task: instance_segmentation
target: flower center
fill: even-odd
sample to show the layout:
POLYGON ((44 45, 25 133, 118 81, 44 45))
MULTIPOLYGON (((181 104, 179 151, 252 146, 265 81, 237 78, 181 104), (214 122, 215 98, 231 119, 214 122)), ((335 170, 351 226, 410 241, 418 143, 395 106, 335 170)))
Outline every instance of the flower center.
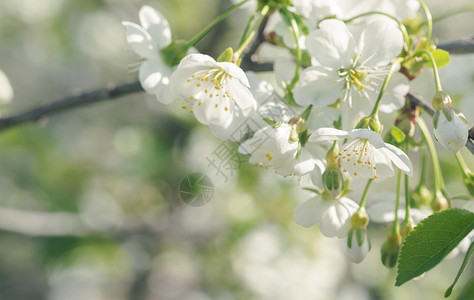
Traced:
POLYGON ((374 155, 374 148, 372 144, 366 139, 358 138, 349 144, 343 151, 339 153, 339 161, 344 172, 352 176, 361 176, 369 178, 373 180, 377 179, 376 170, 377 168, 375 164, 374 155))
POLYGON ((215 103, 214 107, 217 109, 220 108, 227 112, 234 105, 231 103, 237 100, 233 97, 229 91, 229 82, 233 78, 222 69, 216 68, 214 69, 198 71, 189 77, 187 80, 187 84, 195 85, 194 94, 187 99, 192 102, 199 101, 198 106, 202 105, 203 101, 214 101, 215 103))
POLYGON ((337 70, 337 74, 340 78, 333 81, 338 82, 342 81, 344 82, 342 90, 343 94, 342 98, 342 102, 348 101, 352 108, 352 90, 356 91, 362 99, 366 99, 370 97, 368 92, 378 93, 379 89, 380 89, 385 77, 389 72, 389 66, 381 67, 374 66, 374 67, 367 66, 367 63, 376 55, 375 53, 363 61, 359 60, 362 58, 362 54, 355 56, 354 61, 350 67, 337 70))

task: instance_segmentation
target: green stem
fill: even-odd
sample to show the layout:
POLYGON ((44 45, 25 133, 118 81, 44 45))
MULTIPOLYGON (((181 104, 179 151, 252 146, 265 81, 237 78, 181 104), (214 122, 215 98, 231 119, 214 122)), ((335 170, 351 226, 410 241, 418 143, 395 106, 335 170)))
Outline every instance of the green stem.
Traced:
POLYGON ((438 158, 435 146, 427 126, 422 118, 417 118, 417 122, 419 126, 420 130, 428 148, 431 158, 433 167, 434 177, 434 193, 436 194, 441 191, 445 189, 444 181, 443 180, 438 158))
POLYGON ((394 218, 393 225, 398 224, 398 214, 400 199, 401 178, 401 170, 398 170, 397 177, 396 195, 395 212, 394 210, 395 216, 395 220, 394 218))
POLYGON ((367 198, 368 191, 370 186, 373 180, 369 179, 366 186, 362 196, 361 200, 358 211, 359 210, 365 207, 365 205, 367 198))
POLYGON ((215 19, 207 26, 189 41, 185 44, 189 47, 193 46, 197 43, 211 30, 219 23, 221 22, 229 15, 238 8, 250 0, 246 0, 234 5, 228 9, 223 13, 215 19))
MULTIPOLYGON (((404 182, 405 202, 405 220, 409 220, 410 218, 410 208, 409 189, 409 179, 407 174, 405 174, 404 177, 404 182)), ((408 155, 409 149, 408 144, 406 141, 405 144, 404 150, 407 155, 408 155)), ((423 176, 424 170, 424 165, 425 163, 423 159, 422 166, 423 167, 422 174, 424 180, 424 174, 423 176)), ((425 152, 425 157, 426 155, 426 150, 425 152)))
POLYGON ((469 174, 472 173, 467 165, 464 160, 459 150, 458 152, 456 152, 455 156, 459 166, 461 169, 461 170, 465 177, 469 177, 469 174))
POLYGON ((250 42, 253 38, 258 28, 265 17, 266 17, 270 10, 270 8, 268 5, 264 5, 260 11, 260 17, 255 24, 254 24, 248 28, 253 27, 251 32, 249 33, 248 34, 249 29, 246 28, 244 34, 241 39, 238 50, 234 52, 234 60, 237 60, 246 48, 250 42))
MULTIPOLYGON (((367 12, 342 21, 345 23, 349 23, 353 21, 358 18, 373 15, 382 15, 387 17, 393 20, 394 21, 398 24, 399 28, 402 33, 405 43, 408 43, 409 39, 409 36, 406 28, 404 24, 399 21, 398 19, 391 15, 384 12, 377 11, 373 11, 371 12, 367 12)), ((326 19, 333 18, 331 17, 327 17, 329 18, 325 18, 318 22, 318 27, 321 22, 326 19)))
POLYGON ((428 44, 431 40, 432 30, 432 25, 433 21, 432 20, 432 16, 430 11, 427 6, 424 2, 423 0, 418 0, 426 16, 427 32, 427 36, 426 36, 428 44))
POLYGON ((291 90, 295 87, 299 80, 301 70, 302 60, 302 54, 301 49, 299 43, 300 34, 298 26, 296 21, 294 17, 291 20, 292 29, 295 40, 296 46, 296 68, 294 76, 291 82, 287 88, 287 89, 291 90))
POLYGON ((239 43, 239 45, 242 45, 244 42, 246 38, 251 26, 254 21, 255 18, 259 11, 257 10, 255 10, 253 14, 251 16, 247 24, 243 34, 242 35, 241 39, 239 43))
MULTIPOLYGON (((459 7, 448 11, 440 15, 433 18, 432 17, 432 21, 433 23, 438 22, 447 18, 455 15, 458 14, 471 11, 474 11, 474 6, 462 6, 464 7, 459 7)), ((422 24, 425 25, 425 23, 422 24)))
POLYGON ((389 81, 393 75, 397 66, 403 59, 404 58, 397 58, 397 59, 392 65, 388 74, 385 78, 382 86, 379 92, 376 102, 370 115, 370 117, 377 117, 382 98, 389 81))
POLYGON ((440 78, 437 65, 435 60, 431 52, 430 52, 425 49, 422 49, 418 51, 412 56, 416 56, 422 53, 426 55, 427 55, 430 60, 433 67, 434 77, 436 89, 436 92, 442 92, 443 90, 441 85, 440 78))

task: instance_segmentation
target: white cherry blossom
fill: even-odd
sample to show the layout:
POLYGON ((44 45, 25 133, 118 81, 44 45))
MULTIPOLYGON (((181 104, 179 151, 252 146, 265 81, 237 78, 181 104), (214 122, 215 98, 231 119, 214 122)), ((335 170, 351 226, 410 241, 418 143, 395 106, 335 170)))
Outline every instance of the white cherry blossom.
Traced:
POLYGON ((126 27, 126 34, 127 40, 133 51, 146 60, 141 65, 139 69, 139 80, 144 90, 156 96, 159 102, 165 104, 169 104, 174 100, 169 90, 169 79, 173 69, 164 62, 160 55, 160 49, 164 48, 171 43, 171 32, 169 24, 165 17, 149 6, 143 6, 139 12, 140 25, 130 22, 125 21, 121 23, 126 27))
POLYGON ((249 163, 254 164, 258 167, 268 169, 272 168, 279 174, 285 176, 294 175, 301 176, 310 172, 315 168, 315 160, 306 149, 302 148, 299 151, 300 146, 298 141, 290 141, 292 126, 288 124, 283 124, 277 127, 269 125, 258 130, 253 137, 242 143, 239 148, 239 153, 250 154, 249 163))
POLYGON ((342 171, 349 176, 358 176, 378 182, 394 175, 392 163, 396 165, 401 171, 411 176, 413 171, 413 167, 411 162, 407 155, 400 149, 390 144, 384 142, 379 134, 369 129, 356 129, 349 131, 340 130, 332 128, 320 128, 311 134, 309 141, 314 142, 349 138, 348 143, 343 146, 343 150, 339 154, 339 160, 342 171))
POLYGON ((175 72, 171 75, 170 82, 170 87, 174 96, 183 98, 186 102, 188 106, 192 106, 192 110, 197 120, 205 125, 225 128, 232 126, 233 122, 240 121, 256 110, 256 102, 251 93, 249 87, 249 82, 244 72, 236 64, 229 62, 217 62, 208 55, 198 54, 191 54, 182 59, 175 72))
MULTIPOLYGON (((313 104, 318 107, 329 105, 339 99, 351 108, 355 107, 354 111, 369 113, 375 102, 384 79, 390 71, 391 63, 397 56, 403 47, 403 38, 400 30, 384 22, 373 22, 362 29, 349 27, 341 21, 333 19, 321 21, 320 28, 310 33, 306 40, 306 47, 313 59, 313 66, 302 71, 300 84, 293 90, 295 99, 298 104, 305 105, 313 104)), ((392 84, 387 87, 382 103, 388 105, 383 108, 384 112, 390 112, 403 106, 404 102, 404 97, 409 88, 408 81, 403 75, 396 73, 392 80, 392 84)))
POLYGON ((338 199, 326 199, 319 195, 298 205, 294 212, 294 221, 301 226, 309 228, 319 223, 319 229, 324 236, 329 237, 337 237, 341 238, 347 236, 350 225, 350 217, 355 213, 359 206, 351 199, 346 197, 342 197, 338 199))

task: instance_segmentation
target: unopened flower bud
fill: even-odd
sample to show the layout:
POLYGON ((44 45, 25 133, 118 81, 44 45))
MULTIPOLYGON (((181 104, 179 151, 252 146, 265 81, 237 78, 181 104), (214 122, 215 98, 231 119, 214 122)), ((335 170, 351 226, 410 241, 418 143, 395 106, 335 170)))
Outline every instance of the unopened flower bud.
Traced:
POLYGON ((457 113, 452 109, 445 108, 435 112, 435 115, 433 116, 434 134, 437 140, 446 148, 450 150, 455 153, 461 149, 465 144, 467 140, 468 136, 468 129, 467 122, 465 118, 461 113, 457 113))
POLYGON ((340 167, 335 166, 331 166, 331 167, 326 168, 322 176, 325 189, 329 192, 334 196, 335 196, 339 195, 342 189, 343 183, 343 177, 342 173, 339 168, 340 167))
POLYGON ((400 228, 400 233, 403 239, 405 239, 408 235, 409 233, 413 231, 413 230, 416 226, 416 224, 410 216, 408 219, 406 219, 401 223, 400 228))
POLYGON ((362 228, 352 228, 349 232, 347 239, 347 252, 349 257, 352 262, 359 263, 364 260, 368 253, 370 249, 370 243, 368 237, 366 227, 362 228))
POLYGON ((415 190, 411 192, 410 197, 411 201, 410 205, 417 208, 421 206, 429 206, 433 198, 433 194, 428 188, 425 184, 420 184, 415 190))
POLYGON ((382 262, 386 267, 391 268, 395 266, 397 262, 402 238, 399 231, 399 224, 393 224, 389 229, 386 240, 383 244, 381 248, 381 258, 382 262))
POLYGON ((433 212, 437 212, 445 210, 449 208, 449 204, 447 200, 441 192, 437 192, 435 198, 431 204, 431 205, 433 212))

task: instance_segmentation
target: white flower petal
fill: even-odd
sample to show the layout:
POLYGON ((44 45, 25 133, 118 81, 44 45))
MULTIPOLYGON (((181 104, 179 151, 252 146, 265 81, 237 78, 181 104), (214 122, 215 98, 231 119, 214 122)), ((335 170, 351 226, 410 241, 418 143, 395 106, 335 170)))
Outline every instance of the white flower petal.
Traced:
POLYGON ((158 49, 155 44, 148 32, 141 27, 136 24, 129 22, 125 21, 121 23, 126 27, 126 37, 129 44, 135 53, 139 55, 144 58, 151 59, 155 59, 159 57, 158 49))
POLYGON ((354 56, 356 46, 352 36, 344 22, 334 19, 330 19, 319 23, 320 29, 310 33, 306 40, 306 47, 312 56, 321 64, 335 69, 336 70, 340 68, 347 67, 354 56))
POLYGON ((341 91, 343 85, 339 82, 335 82, 335 80, 339 79, 335 70, 329 69, 325 67, 315 66, 317 67, 310 67, 304 70, 301 75, 300 84, 293 89, 294 98, 297 103, 304 106, 312 104, 318 107, 323 107, 334 103, 339 98, 341 91))
POLYGON ((171 32, 169 24, 165 17, 164 17, 157 11, 149 6, 144 5, 140 10, 139 15, 140 21, 143 28, 147 31, 154 41, 158 48, 163 48, 167 46, 171 43, 171 32))
POLYGON ((330 204, 326 201, 324 201, 318 196, 308 200, 298 205, 295 210, 293 218, 296 223, 304 227, 309 228, 313 226, 318 223, 323 213, 327 208, 330 204))
POLYGON ((341 130, 333 128, 320 128, 318 129, 312 133, 308 140, 310 142, 315 142, 332 140, 349 137, 349 133, 346 131, 341 130))
POLYGON ((161 61, 161 59, 144 61, 139 70, 139 79, 141 84, 145 91, 155 95, 160 103, 167 104, 171 103, 174 99, 169 88, 169 82, 172 69, 170 68, 161 61))
POLYGON ((382 138, 381 138, 380 134, 376 133, 376 132, 369 129, 355 129, 349 132, 349 136, 353 138, 357 138, 368 139, 372 145, 376 148, 379 148, 384 147, 384 143, 382 138))
POLYGON ((361 40, 361 53, 362 55, 359 59, 363 61, 371 57, 368 65, 375 66, 381 66, 386 65, 396 58, 402 49, 403 45, 403 36, 400 30, 396 27, 395 27, 390 23, 382 21, 376 21, 367 25, 362 33, 361 40))
POLYGON ((387 95, 383 96, 379 111, 381 112, 386 113, 391 113, 402 108, 405 103, 405 97, 408 92, 410 88, 409 81, 403 74, 396 72, 392 77, 388 84, 386 91, 387 95))
POLYGON ((386 154, 388 154, 393 163, 403 172, 410 176, 414 175, 413 174, 413 166, 410 160, 406 154, 400 149, 390 144, 386 143, 385 142, 385 146, 387 149, 386 154))
POLYGON ((1 70, 0 71, 0 101, 2 104, 6 104, 10 102, 13 97, 14 93, 13 88, 12 88, 9 80, 5 73, 1 70))

